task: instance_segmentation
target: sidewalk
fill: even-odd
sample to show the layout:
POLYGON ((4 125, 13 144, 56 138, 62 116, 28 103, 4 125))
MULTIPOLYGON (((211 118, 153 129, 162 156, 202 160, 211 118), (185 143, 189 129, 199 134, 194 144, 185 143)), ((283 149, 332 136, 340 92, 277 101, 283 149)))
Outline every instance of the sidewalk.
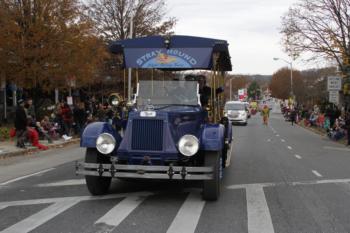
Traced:
MULTIPOLYGON (((31 146, 27 146, 27 148, 25 149, 19 148, 15 146, 15 142, 13 141, 4 141, 0 142, 0 159, 4 159, 5 158, 19 155, 35 153, 41 151, 43 151, 35 147, 31 146)), ((67 145, 78 143, 80 142, 80 138, 72 138, 74 139, 67 140, 61 139, 53 141, 54 142, 50 144, 45 140, 40 140, 40 143, 48 147, 48 151, 49 150, 53 148, 59 148, 63 147, 67 145)))

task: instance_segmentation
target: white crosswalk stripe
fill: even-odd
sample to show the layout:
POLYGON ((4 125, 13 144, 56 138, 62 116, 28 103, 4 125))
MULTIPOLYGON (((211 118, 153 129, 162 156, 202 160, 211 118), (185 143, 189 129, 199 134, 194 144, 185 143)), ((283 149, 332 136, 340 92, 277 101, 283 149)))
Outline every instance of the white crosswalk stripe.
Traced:
POLYGON ((248 233, 274 233, 274 230, 269 210, 265 197, 264 191, 263 190, 263 186, 257 186, 250 186, 246 188, 247 203, 248 223, 248 233))
POLYGON ((49 187, 66 186, 81 185, 85 185, 86 183, 85 179, 70 179, 72 180, 67 180, 51 183, 38 184, 37 187, 49 187))
POLYGON ((97 224, 105 224, 112 227, 111 231, 112 229, 113 231, 113 227, 117 227, 126 217, 144 201, 145 197, 132 196, 128 197, 127 197, 115 206, 110 210, 103 216, 94 223, 97 224))
MULTIPOLYGON (((117 230, 121 223, 128 220, 128 218, 137 208, 142 208, 141 204, 150 196, 156 194, 160 195, 162 193, 140 192, 124 193, 101 196, 82 196, 53 198, 0 202, 0 210, 4 211, 7 207, 33 205, 50 204, 47 207, 16 223, 1 231, 1 233, 6 233, 29 232, 34 230, 44 224, 83 201, 122 199, 116 204, 112 205, 108 210, 95 218, 91 225, 94 229, 94 232, 111 232, 117 230)), ((275 231, 271 216, 269 207, 265 195, 264 188, 289 186, 289 187, 310 185, 327 184, 350 184, 350 179, 336 179, 332 180, 320 180, 287 182, 266 183, 248 184, 239 184, 226 187, 228 190, 244 189, 246 194, 247 222, 248 233, 274 233, 275 231)), ((194 233, 204 210, 206 203, 201 197, 199 189, 185 189, 184 192, 189 193, 179 209, 178 209, 174 219, 170 219, 168 228, 166 232, 171 233, 179 232, 184 233, 194 233)), ((233 205, 228 208, 235 208, 233 205)))
POLYGON ((179 233, 177 232, 186 233, 191 233, 195 232, 196 227, 205 204, 205 201, 203 201, 198 193, 190 193, 185 201, 179 210, 168 230, 167 233, 179 233))
POLYGON ((55 203, 33 215, 21 221, 2 231, 1 233, 20 233, 18 232, 24 233, 29 232, 53 218, 78 203, 81 200, 77 199, 76 200, 72 199, 74 200, 68 200, 55 203))

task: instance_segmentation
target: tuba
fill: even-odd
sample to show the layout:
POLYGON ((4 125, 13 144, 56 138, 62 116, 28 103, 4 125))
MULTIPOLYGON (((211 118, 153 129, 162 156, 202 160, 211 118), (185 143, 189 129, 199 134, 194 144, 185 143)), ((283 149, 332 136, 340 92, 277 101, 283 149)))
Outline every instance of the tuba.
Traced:
POLYGON ((114 108, 118 107, 122 102, 123 100, 121 96, 120 97, 119 93, 113 93, 109 95, 108 100, 108 104, 114 108))

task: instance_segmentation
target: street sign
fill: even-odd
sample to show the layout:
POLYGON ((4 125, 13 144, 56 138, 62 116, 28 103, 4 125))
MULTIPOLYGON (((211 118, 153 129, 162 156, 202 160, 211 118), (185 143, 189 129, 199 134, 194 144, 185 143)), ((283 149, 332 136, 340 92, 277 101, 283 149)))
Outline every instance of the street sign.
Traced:
POLYGON ((330 91, 340 91, 342 88, 342 81, 341 77, 337 76, 329 76, 328 79, 327 86, 327 90, 330 91))
POLYGON ((329 91, 329 102, 333 103, 337 105, 339 104, 339 91, 329 91))

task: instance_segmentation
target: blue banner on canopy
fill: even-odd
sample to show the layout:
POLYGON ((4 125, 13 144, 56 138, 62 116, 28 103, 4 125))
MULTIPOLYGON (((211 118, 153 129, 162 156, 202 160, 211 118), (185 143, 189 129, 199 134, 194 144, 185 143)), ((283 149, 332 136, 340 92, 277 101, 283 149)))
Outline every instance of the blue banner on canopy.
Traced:
POLYGON ((202 68, 204 69, 208 67, 211 61, 212 48, 172 48, 168 49, 162 48, 125 48, 124 54, 125 56, 125 62, 127 67, 136 68, 156 68, 171 69, 176 68, 185 69, 202 68))

